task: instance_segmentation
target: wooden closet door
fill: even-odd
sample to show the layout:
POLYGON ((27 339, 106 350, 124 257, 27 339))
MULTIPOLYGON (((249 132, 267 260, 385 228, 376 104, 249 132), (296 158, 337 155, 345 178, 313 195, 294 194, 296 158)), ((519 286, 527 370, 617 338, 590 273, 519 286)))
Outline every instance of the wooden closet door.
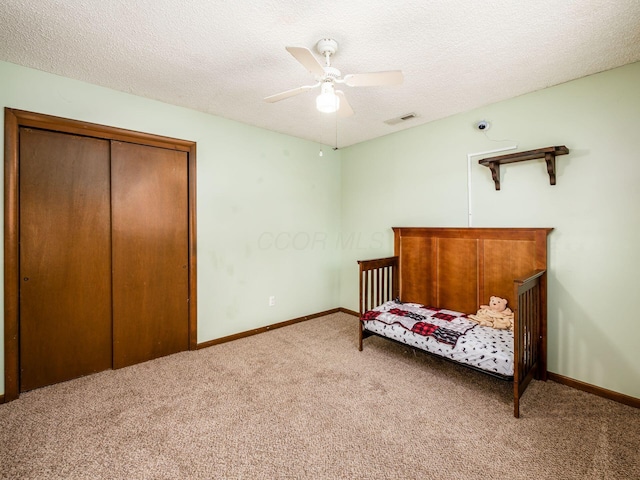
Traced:
POLYGON ((188 349, 188 157, 186 152, 113 141, 112 146, 112 220, 114 368, 119 368, 188 349))
POLYGON ((111 301, 111 282, 109 152, 109 141, 60 133, 22 128, 20 132, 20 169, 19 184, 20 206, 19 225, 20 311, 20 390, 24 391, 112 368, 111 301))

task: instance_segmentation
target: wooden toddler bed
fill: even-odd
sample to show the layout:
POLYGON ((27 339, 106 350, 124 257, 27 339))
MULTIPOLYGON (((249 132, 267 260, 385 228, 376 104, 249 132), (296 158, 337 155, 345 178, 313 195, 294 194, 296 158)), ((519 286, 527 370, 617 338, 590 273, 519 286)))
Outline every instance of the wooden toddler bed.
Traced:
POLYGON ((514 416, 519 418, 519 400, 531 379, 547 380, 547 304, 546 293, 547 237, 551 228, 394 228, 394 257, 360 261, 359 346, 362 351, 363 339, 371 335, 386 337, 513 382, 514 391, 514 416), (514 313, 513 333, 471 323, 466 317, 488 303, 490 295, 505 298, 514 313))

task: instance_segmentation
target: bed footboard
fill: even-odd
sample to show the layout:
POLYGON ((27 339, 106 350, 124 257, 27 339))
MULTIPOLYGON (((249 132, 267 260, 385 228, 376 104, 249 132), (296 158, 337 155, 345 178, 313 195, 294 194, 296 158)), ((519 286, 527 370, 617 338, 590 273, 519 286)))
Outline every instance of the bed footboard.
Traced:
MULTIPOLYGON (((359 267, 359 289, 360 293, 359 306, 359 313, 361 317, 365 312, 374 308, 387 301, 397 298, 399 295, 398 256, 379 259, 358 261, 359 267)), ((362 352, 363 330, 362 322, 359 322, 358 347, 362 352)))
POLYGON ((546 270, 537 270, 527 277, 514 280, 514 296, 517 300, 514 312, 514 416, 519 419, 519 399, 533 378, 545 380, 547 376, 546 357, 546 270))

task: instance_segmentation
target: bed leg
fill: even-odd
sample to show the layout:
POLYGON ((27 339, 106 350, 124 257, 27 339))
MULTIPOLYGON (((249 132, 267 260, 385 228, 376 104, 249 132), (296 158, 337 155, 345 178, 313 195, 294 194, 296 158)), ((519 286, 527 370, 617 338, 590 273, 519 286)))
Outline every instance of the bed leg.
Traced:
POLYGON ((547 371, 545 367, 541 364, 537 371, 537 380, 544 381, 546 382, 548 377, 547 376, 547 371))
POLYGON ((358 350, 361 351, 363 350, 363 328, 362 323, 360 320, 358 323, 358 350))
POLYGON ((514 397, 514 416, 515 418, 519 418, 520 417, 519 408, 519 399, 518 397, 514 397))

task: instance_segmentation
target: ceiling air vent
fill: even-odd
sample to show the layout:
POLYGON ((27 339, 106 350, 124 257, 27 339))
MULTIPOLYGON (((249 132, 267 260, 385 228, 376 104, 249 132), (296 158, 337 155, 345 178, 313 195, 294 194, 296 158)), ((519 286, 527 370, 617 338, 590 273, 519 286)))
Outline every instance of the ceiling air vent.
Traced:
POLYGON ((419 115, 414 112, 411 112, 389 120, 383 122, 389 125, 395 125, 415 118, 419 116, 419 115))

